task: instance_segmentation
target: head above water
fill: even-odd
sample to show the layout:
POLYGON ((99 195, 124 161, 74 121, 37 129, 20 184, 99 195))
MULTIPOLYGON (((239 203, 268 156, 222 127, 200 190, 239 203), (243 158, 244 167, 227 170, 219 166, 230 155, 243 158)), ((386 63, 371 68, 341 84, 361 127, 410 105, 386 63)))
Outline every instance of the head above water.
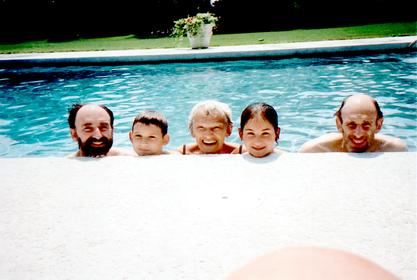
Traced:
POLYGON ((239 135, 249 154, 255 157, 264 157, 274 152, 276 144, 279 138, 280 130, 278 126, 278 115, 276 111, 272 106, 265 103, 253 103, 245 108, 242 113, 239 131, 239 135))
POLYGON ((223 120, 224 124, 228 126, 233 125, 232 120, 232 115, 230 107, 226 104, 215 100, 208 100, 201 102, 197 103, 192 109, 189 115, 188 122, 190 132, 192 132, 193 126, 194 121, 197 116, 208 117, 218 118, 223 120))
POLYGON ((365 152, 374 149, 376 144, 375 135, 377 133, 381 130, 383 121, 383 114, 376 100, 369 96, 364 94, 356 94, 348 97, 343 101, 339 109, 335 114, 336 118, 336 125, 339 132, 342 133, 342 149, 348 152, 365 152))
POLYGON ((74 141, 78 142, 79 147, 78 156, 98 157, 107 155, 111 148, 113 143, 113 125, 114 119, 112 111, 103 105, 87 104, 75 104, 69 109, 68 124, 69 122, 71 136, 74 141))
POLYGON ((230 107, 227 104, 213 100, 206 100, 208 101, 201 102, 195 105, 191 111, 189 117, 189 126, 190 132, 195 141, 199 151, 204 154, 210 154, 225 153, 230 147, 224 140, 231 135, 233 126, 230 107))
POLYGON ((278 129, 278 115, 276 111, 272 106, 265 103, 253 103, 245 108, 242 113, 241 115, 240 124, 240 129, 242 129, 243 130, 248 121, 258 116, 262 117, 262 118, 270 123, 273 127, 276 132, 278 129))
POLYGON ((336 279, 341 280, 399 280, 399 278, 390 271, 369 259, 353 253, 337 249, 321 247, 288 247, 273 251, 258 257, 244 266, 231 273, 225 280, 242 280, 247 279, 278 280, 332 280, 336 279))
POLYGON ((80 109, 85 106, 91 106, 95 107, 96 106, 100 107, 105 110, 108 114, 110 118, 110 123, 112 128, 113 126, 114 120, 114 116, 112 111, 107 107, 105 105, 85 104, 73 104, 69 110, 68 109, 69 114, 68 119, 69 127, 71 128, 75 128, 75 122, 77 114, 80 109))
MULTIPOLYGON (((347 103, 351 102, 353 106, 362 105, 368 105, 373 104, 374 108, 374 112, 375 111, 377 115, 377 119, 379 119, 383 118, 383 114, 378 103, 375 99, 368 95, 362 94, 355 94, 347 97, 343 100, 338 110, 336 111, 335 116, 340 119, 341 122, 343 122, 342 111, 346 104, 347 103)), ((358 107, 358 109, 362 109, 362 107, 358 107)))
POLYGON ((135 118, 132 125, 132 131, 133 131, 135 124, 140 123, 147 125, 154 125, 160 128, 162 133, 162 137, 166 135, 168 131, 168 124, 167 120, 163 114, 159 112, 151 110, 147 110, 138 114, 135 118))
POLYGON ((139 113, 134 120, 132 125, 132 129, 129 133, 129 138, 132 144, 134 151, 140 156, 155 155, 159 155, 163 153, 163 146, 169 143, 168 125, 167 121, 163 114, 156 111, 149 110, 139 113))

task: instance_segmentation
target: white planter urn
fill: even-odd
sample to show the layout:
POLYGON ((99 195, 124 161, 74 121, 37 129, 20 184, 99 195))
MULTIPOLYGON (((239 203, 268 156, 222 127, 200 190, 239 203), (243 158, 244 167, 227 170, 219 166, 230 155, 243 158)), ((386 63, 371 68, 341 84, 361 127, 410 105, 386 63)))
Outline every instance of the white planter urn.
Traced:
POLYGON ((197 35, 193 36, 194 35, 190 35, 187 31, 187 36, 189 40, 191 48, 194 49, 204 48, 208 48, 212 36, 212 32, 213 24, 203 24, 200 28, 200 30, 197 35))

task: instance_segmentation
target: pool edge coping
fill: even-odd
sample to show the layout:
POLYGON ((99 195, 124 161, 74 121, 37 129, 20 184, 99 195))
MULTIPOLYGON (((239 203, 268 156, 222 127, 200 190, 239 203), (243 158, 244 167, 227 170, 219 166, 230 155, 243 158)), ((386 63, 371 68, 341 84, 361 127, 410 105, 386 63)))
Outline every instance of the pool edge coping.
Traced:
POLYGON ((114 50, 104 51, 63 52, 45 53, 0 54, 0 65, 17 65, 21 64, 25 65, 32 64, 38 65, 51 64, 95 64, 118 63, 154 63, 183 62, 201 60, 222 60, 267 58, 295 56, 324 55, 343 53, 374 52, 403 51, 417 50, 417 36, 402 36, 400 37, 391 37, 359 39, 316 41, 289 43, 228 46, 212 47, 205 49, 177 48, 155 49, 114 50))

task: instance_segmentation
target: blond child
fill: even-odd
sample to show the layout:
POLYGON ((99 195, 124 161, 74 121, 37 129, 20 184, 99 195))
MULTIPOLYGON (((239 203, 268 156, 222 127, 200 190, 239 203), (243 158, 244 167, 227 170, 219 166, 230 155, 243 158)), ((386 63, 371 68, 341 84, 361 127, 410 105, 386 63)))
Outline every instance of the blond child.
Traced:
POLYGON ((185 145, 185 144, 178 148, 178 152, 182 154, 231 154, 239 145, 232 143, 226 143, 225 139, 231 135, 233 127, 230 108, 227 104, 213 100, 208 100, 196 104, 191 111, 189 117, 189 129, 191 134, 195 139, 195 143, 185 145))

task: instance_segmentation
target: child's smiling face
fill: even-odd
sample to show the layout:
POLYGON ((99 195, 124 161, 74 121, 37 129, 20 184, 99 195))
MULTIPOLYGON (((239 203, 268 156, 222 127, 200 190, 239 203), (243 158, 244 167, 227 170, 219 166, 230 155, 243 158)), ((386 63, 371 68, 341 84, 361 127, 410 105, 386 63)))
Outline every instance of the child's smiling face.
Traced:
POLYGON ((139 122, 134 125, 133 130, 129 134, 130 139, 133 147, 136 153, 141 156, 150 155, 159 155, 163 153, 163 146, 169 142, 169 138, 168 134, 164 136, 162 134, 161 128, 153 124, 148 125, 139 122))
POLYGON ((225 138, 231 134, 231 126, 227 124, 224 118, 219 116, 208 116, 199 114, 194 117, 192 128, 192 136, 194 137, 199 148, 202 153, 209 154, 219 153, 222 149, 225 142, 225 138))
POLYGON ((243 129, 239 129, 239 134, 249 154, 255 157, 263 157, 268 155, 272 153, 276 145, 276 141, 278 140, 280 129, 278 128, 276 132, 273 125, 262 117, 258 115, 248 120, 243 129))

